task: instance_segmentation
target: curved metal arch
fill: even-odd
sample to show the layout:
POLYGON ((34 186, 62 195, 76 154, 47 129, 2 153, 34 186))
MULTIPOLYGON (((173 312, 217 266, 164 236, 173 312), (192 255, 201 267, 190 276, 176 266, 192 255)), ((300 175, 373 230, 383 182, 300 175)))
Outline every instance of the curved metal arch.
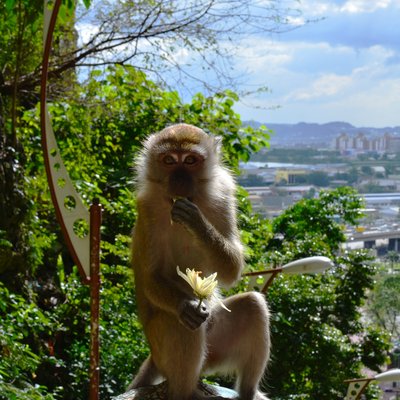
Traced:
POLYGON ((102 211, 98 200, 94 200, 90 208, 90 213, 83 204, 80 197, 71 181, 60 154, 54 134, 47 106, 47 83, 50 51, 57 17, 62 0, 55 0, 53 10, 48 10, 48 0, 44 0, 44 23, 43 35, 44 49, 42 67, 40 104, 41 130, 41 139, 47 178, 58 221, 60 225, 69 250, 79 270, 84 283, 90 284, 90 349, 89 388, 89 400, 99 400, 99 385, 100 379, 99 356, 99 317, 100 303, 99 299, 100 279, 99 269, 100 263, 100 230, 102 211), (85 224, 86 234, 82 236, 78 234, 77 228, 85 224))
POLYGON ((85 207, 70 178, 64 164, 59 151, 52 126, 51 120, 47 105, 47 83, 49 63, 49 58, 51 50, 53 35, 58 14, 62 0, 55 0, 53 10, 48 9, 48 0, 44 0, 44 26, 43 33, 44 49, 42 67, 40 104, 41 134, 41 140, 47 177, 52 200, 55 207, 56 214, 69 250, 81 274, 84 283, 89 283, 90 279, 90 239, 89 235, 90 219, 89 211, 85 207), (82 235, 78 235, 78 229, 83 226, 88 234, 82 235))

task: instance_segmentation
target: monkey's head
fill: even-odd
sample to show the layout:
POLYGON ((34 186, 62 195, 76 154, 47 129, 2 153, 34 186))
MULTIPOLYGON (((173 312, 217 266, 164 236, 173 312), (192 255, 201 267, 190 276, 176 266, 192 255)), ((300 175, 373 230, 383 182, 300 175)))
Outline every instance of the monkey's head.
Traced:
POLYGON ((166 196, 172 199, 178 197, 193 198, 201 188, 202 184, 208 182, 213 174, 213 169, 219 166, 219 160, 220 148, 218 140, 208 135, 202 129, 186 124, 178 124, 166 128, 158 133, 152 135, 146 140, 142 154, 137 163, 138 183, 151 182, 159 185, 166 196))

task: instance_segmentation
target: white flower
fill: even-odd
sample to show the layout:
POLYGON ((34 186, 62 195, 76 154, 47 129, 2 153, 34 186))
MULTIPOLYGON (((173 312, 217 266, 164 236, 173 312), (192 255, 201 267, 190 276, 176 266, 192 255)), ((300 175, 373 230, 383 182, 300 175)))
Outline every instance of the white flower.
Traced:
POLYGON ((177 271, 178 275, 186 281, 192 288, 195 295, 200 299, 209 299, 213 294, 214 290, 218 284, 218 281, 216 280, 217 272, 204 279, 200 277, 201 271, 196 271, 193 269, 186 268, 186 275, 180 271, 179 267, 177 267, 177 271))
POLYGON ((200 278, 201 271, 196 271, 193 269, 186 268, 186 274, 180 271, 179 266, 177 266, 177 274, 187 282, 192 288, 194 293, 200 300, 199 306, 204 299, 209 299, 213 297, 218 300, 221 306, 228 311, 230 311, 214 293, 214 291, 218 284, 218 282, 216 279, 218 273, 214 273, 209 276, 205 278, 200 278))

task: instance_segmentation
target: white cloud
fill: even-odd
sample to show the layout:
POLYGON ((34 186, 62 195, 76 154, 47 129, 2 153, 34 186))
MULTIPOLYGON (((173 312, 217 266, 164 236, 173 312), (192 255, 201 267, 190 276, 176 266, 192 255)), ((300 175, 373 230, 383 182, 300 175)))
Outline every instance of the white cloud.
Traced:
MULTIPOLYGON (((303 16, 290 18, 289 23, 296 27, 304 24, 304 20, 322 17, 320 21, 309 24, 282 35, 252 36, 238 43, 238 55, 234 63, 235 75, 244 77, 242 90, 246 91, 257 86, 268 86, 272 91, 268 93, 250 95, 235 107, 245 120, 254 119, 264 122, 327 122, 335 120, 343 120, 358 125, 384 126, 389 125, 400 125, 400 116, 398 109, 400 102, 400 48, 396 40, 398 31, 396 27, 400 8, 400 0, 302 0, 298 5, 303 11, 303 16), (280 107, 274 111, 274 106, 280 107)), ((184 64, 189 61, 192 54, 184 49, 178 49, 172 54, 167 50, 166 54, 175 62, 184 64)), ((86 35, 94 34, 96 28, 89 24, 82 27, 86 35)))
POLYGON ((307 101, 302 100, 280 103, 281 107, 274 109, 272 105, 276 105, 272 99, 255 99, 249 103, 253 108, 250 113, 248 107, 243 103, 238 105, 237 112, 241 113, 244 120, 253 119, 265 123, 268 127, 268 123, 289 123, 306 122, 325 123, 333 121, 344 121, 349 122, 356 126, 370 126, 374 127, 399 126, 398 105, 400 101, 400 78, 378 82, 374 85, 366 85, 355 90, 359 82, 352 82, 353 86, 344 93, 333 96, 311 99, 307 101))
POLYGON ((302 26, 306 24, 306 19, 303 17, 305 16, 288 16, 287 19, 288 24, 294 27, 298 27, 302 26))
POLYGON ((400 79, 391 79, 393 80, 378 81, 373 85, 364 86, 358 90, 353 90, 349 95, 335 98, 323 104, 319 110, 318 117, 326 121, 337 119, 339 115, 341 120, 345 120, 350 122, 357 126, 394 126, 399 125, 399 119, 397 111, 400 100, 400 79))
POLYGON ((310 86, 301 88, 294 91, 287 96, 285 100, 288 101, 294 100, 295 101, 306 101, 323 97, 329 97, 337 95, 345 89, 351 84, 352 79, 348 76, 340 76, 333 74, 326 74, 316 79, 310 86))
POLYGON ((390 6, 394 2, 391 0, 348 0, 340 9, 341 12, 356 13, 370 13, 375 11, 379 9, 384 9, 390 6))
POLYGON ((300 8, 304 13, 306 15, 312 17, 326 16, 334 12, 337 12, 339 8, 334 3, 327 1, 311 0, 307 0, 300 3, 300 8))
MULTIPOLYGON (((343 66, 351 60, 362 57, 355 55, 355 51, 351 48, 344 46, 332 46, 328 43, 324 42, 303 42, 305 41, 293 42, 274 41, 260 37, 255 40, 254 39, 241 42, 238 51, 238 55, 235 65, 240 74, 246 74, 248 82, 252 84, 255 82, 277 88, 288 87, 291 77, 298 80, 295 85, 304 83, 304 76, 311 75, 315 78, 329 72, 333 74, 340 75, 351 72, 353 68, 347 66, 343 72, 343 66)), ((357 67, 361 61, 353 61, 357 67)))
POLYGON ((84 21, 80 21, 76 24, 76 28, 79 34, 79 43, 77 44, 81 45, 88 42, 92 36, 96 35, 99 31, 99 26, 96 25, 90 22, 84 21))
POLYGON ((300 4, 300 8, 306 16, 315 17, 321 16, 326 17, 332 16, 334 14, 346 13, 351 14, 371 13, 381 9, 386 9, 392 7, 400 7, 400 0, 347 0, 341 5, 336 4, 336 2, 331 0, 303 0, 300 4))
POLYGON ((293 46, 291 46, 286 43, 280 43, 267 38, 257 37, 253 37, 242 41, 238 46, 236 62, 238 69, 249 74, 262 74, 271 73, 278 70, 282 70, 286 65, 293 61, 293 46))
POLYGON ((400 125, 398 106, 400 102, 400 65, 389 61, 396 55, 395 51, 381 46, 373 46, 358 50, 345 46, 333 46, 328 43, 290 42, 274 42, 257 40, 254 47, 248 46, 246 52, 255 58, 246 61, 244 57, 241 62, 245 62, 253 69, 248 79, 271 87, 272 91, 268 94, 249 96, 235 108, 245 120, 254 119, 263 122, 280 122, 295 123, 301 121, 322 123, 337 120, 347 121, 359 126, 366 125, 375 126, 400 125), (256 58, 261 52, 262 62, 256 58))

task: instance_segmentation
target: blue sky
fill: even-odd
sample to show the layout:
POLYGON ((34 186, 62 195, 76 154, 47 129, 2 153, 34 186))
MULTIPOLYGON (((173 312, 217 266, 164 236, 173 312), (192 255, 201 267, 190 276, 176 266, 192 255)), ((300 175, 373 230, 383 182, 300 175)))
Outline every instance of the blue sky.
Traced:
POLYGON ((241 58, 236 63, 236 71, 244 75, 247 85, 265 85, 271 90, 266 94, 248 96, 235 107, 244 120, 252 119, 266 123, 281 123, 346 121, 356 126, 370 126, 375 127, 400 126, 400 0, 301 0, 299 7, 303 12, 302 17, 293 19, 291 23, 298 28, 284 34, 246 38, 239 43, 241 58), (305 19, 316 19, 319 21, 305 24, 305 19))
MULTIPOLYGON (((400 126, 400 0, 277 0, 285 4, 296 5, 303 13, 293 12, 290 22, 293 29, 286 33, 244 37, 236 43, 238 55, 229 66, 244 84, 238 88, 245 92, 259 87, 268 87, 269 92, 242 97, 235 108, 244 120, 255 120, 265 123, 286 123, 309 122, 323 123, 335 121, 344 121, 360 127, 365 126, 375 127, 400 126), (308 19, 316 22, 305 23, 308 19)), ((166 52, 166 57, 175 59, 177 63, 188 64, 196 76, 199 72, 199 60, 183 47, 172 54, 166 52)), ((80 23, 81 35, 87 39, 98 27, 90 23, 80 23)), ((267 2, 271 0, 254 0, 254 4, 267 2)), ((194 92, 201 89, 193 85, 194 92)), ((214 79, 212 74, 204 79, 214 79)))

